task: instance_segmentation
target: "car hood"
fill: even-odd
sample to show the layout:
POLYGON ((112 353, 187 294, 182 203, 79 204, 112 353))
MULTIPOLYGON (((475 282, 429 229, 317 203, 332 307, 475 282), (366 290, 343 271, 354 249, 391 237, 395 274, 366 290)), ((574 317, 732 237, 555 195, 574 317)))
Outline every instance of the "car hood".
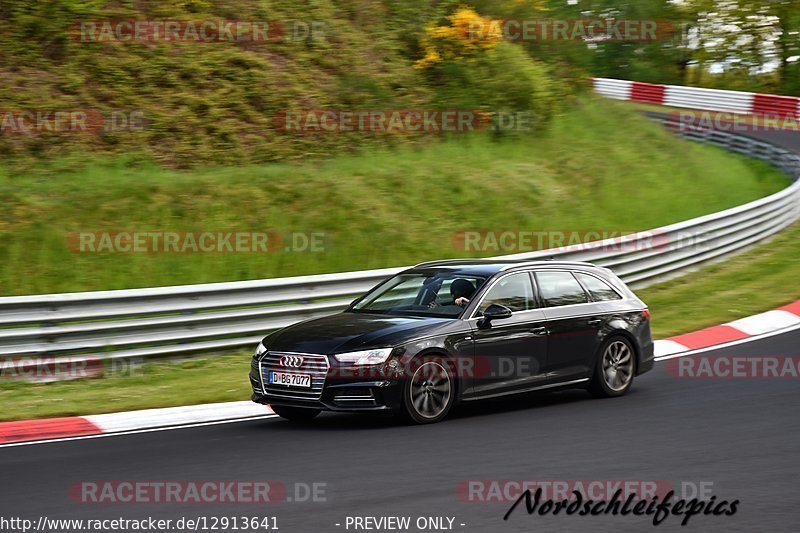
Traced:
POLYGON ((334 315, 302 322, 287 327, 267 337, 264 342, 270 351, 280 351, 328 355, 377 347, 392 346, 401 344, 410 338, 433 333, 438 329, 453 323, 452 319, 417 317, 404 317, 361 313, 343 312, 334 315))

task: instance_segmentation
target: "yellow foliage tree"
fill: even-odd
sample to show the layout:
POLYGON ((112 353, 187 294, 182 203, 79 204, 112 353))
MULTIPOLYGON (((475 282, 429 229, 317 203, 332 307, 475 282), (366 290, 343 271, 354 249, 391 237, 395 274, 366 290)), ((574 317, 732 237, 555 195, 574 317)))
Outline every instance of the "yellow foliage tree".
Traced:
POLYGON ((481 51, 490 49, 497 45, 502 39, 502 22, 497 20, 482 17, 470 8, 462 7, 448 17, 449 24, 442 26, 431 25, 426 30, 426 36, 422 43, 426 56, 415 64, 417 68, 429 68, 444 60, 455 60, 470 57, 481 51))

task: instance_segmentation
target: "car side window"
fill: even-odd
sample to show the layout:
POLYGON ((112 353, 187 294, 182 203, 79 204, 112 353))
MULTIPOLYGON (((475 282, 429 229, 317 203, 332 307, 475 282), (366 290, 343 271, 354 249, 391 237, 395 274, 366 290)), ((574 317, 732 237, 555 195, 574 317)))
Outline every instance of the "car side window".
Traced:
POLYGON ((526 271, 505 276, 498 281, 490 288, 478 309, 478 315, 482 315, 484 310, 493 304, 502 305, 509 308, 513 312, 526 311, 536 307, 533 294, 533 290, 530 277, 526 271))
POLYGON ((606 301, 623 299, 622 297, 618 292, 605 282, 599 279, 594 276, 582 273, 576 273, 576 275, 585 288, 587 289, 595 301, 606 301))
POLYGON ((585 303, 589 301, 588 296, 571 272, 551 271, 544 271, 542 272, 536 272, 536 277, 538 286, 545 305, 548 307, 553 307, 585 303))

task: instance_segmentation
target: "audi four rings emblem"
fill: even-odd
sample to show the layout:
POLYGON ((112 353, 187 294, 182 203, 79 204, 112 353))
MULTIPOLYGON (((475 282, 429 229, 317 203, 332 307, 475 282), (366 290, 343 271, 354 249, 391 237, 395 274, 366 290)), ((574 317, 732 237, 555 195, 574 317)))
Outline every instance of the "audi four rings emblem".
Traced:
POLYGON ((280 357, 280 364, 285 367, 301 368, 303 361, 303 357, 297 356, 288 355, 280 357))

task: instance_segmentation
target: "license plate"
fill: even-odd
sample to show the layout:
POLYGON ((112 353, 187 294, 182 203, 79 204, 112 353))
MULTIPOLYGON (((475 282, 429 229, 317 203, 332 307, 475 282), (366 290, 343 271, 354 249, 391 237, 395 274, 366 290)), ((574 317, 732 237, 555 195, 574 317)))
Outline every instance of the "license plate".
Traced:
POLYGON ((269 383, 272 385, 278 385, 290 387, 305 388, 311 388, 311 376, 308 374, 299 374, 276 372, 269 372, 269 383))

